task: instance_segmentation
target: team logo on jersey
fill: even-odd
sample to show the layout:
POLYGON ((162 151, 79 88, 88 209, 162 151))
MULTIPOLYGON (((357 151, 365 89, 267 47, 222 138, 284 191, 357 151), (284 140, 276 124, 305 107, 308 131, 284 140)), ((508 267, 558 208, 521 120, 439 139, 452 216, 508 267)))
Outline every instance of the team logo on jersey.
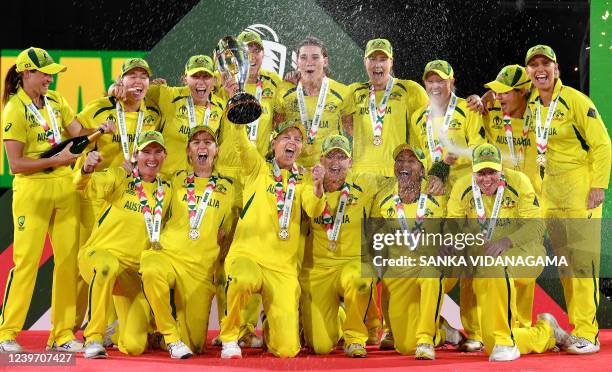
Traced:
MULTIPOLYGON (((283 77, 286 70, 287 59, 288 55, 287 47, 281 43, 278 35, 270 26, 263 24, 254 24, 247 27, 244 31, 250 31, 259 34, 262 40, 264 51, 264 58, 262 64, 262 69, 275 72, 279 75, 283 77)), ((297 56, 295 52, 291 52, 291 69, 296 69, 297 65, 297 56)))
POLYGON ((560 109, 556 109, 553 115, 553 119, 556 120, 563 120, 565 115, 560 109))
POLYGON ((25 216, 21 215, 23 216, 19 216, 17 220, 18 224, 18 230, 20 231, 24 231, 25 227, 25 216))
POLYGON ((459 120, 455 119, 453 119, 449 124, 449 130, 457 130, 461 129, 461 124, 459 120))
POLYGON ((178 108, 178 113, 177 117, 182 118, 180 119, 186 118, 188 114, 188 110, 186 106, 184 105, 183 105, 178 108))
POLYGON ((366 99, 366 98, 368 95, 364 93, 365 94, 360 94, 357 99, 357 104, 359 105, 364 103, 366 99))
POLYGON ((12 127, 12 123, 7 123, 4 129, 5 132, 8 132, 11 127, 12 127))
POLYGON ((335 103, 331 102, 327 104, 326 104, 324 108, 324 110, 328 112, 333 113, 338 107, 335 103))
POLYGON ((387 217, 390 218, 394 217, 395 213, 395 208, 393 207, 389 207, 386 212, 387 213, 387 217))
POLYGON ((502 201, 502 208, 512 208, 514 207, 516 203, 513 199, 508 196, 506 196, 502 201))
POLYGON ((115 122, 117 121, 116 118, 113 114, 109 114, 106 119, 106 121, 110 121, 115 122))
POLYGON ((155 120, 152 115, 147 115, 144 119, 144 123, 145 125, 149 125, 153 124, 155 120))
POLYGON ((392 92, 391 94, 390 92, 389 100, 401 100, 402 98, 402 94, 397 92, 392 92))
POLYGON ((503 126, 503 120, 499 117, 497 116, 493 118, 493 120, 492 127, 495 129, 501 129, 503 126))
POLYGON ((219 118, 219 112, 215 110, 216 111, 211 111, 210 118, 210 120, 218 120, 219 118))
POLYGON ((227 190, 227 189, 224 185, 219 183, 219 184, 216 185, 215 190, 216 191, 222 194, 226 194, 227 190))
POLYGON ((26 120, 32 124, 34 124, 38 125, 38 122, 33 114, 28 110, 27 110, 26 114, 25 112, 26 120))
POLYGON ((430 208, 426 208, 424 215, 426 218, 430 218, 433 217, 434 213, 433 212, 430 208))
POLYGON ((357 204, 358 199, 354 194, 350 193, 349 193, 347 201, 347 206, 349 205, 353 205, 357 204))
POLYGON ((269 98, 273 97, 273 91, 269 87, 262 90, 262 98, 269 98))

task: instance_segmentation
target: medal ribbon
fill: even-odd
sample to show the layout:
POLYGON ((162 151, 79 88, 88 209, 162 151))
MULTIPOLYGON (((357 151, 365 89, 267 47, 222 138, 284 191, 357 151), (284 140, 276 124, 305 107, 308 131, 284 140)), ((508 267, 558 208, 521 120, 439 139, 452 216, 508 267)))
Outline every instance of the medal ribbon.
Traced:
POLYGON ((394 85, 394 81, 393 77, 390 77, 385 89, 385 91, 381 101, 380 106, 376 106, 376 96, 374 86, 370 84, 369 99, 369 113, 374 137, 382 137, 382 132, 384 119, 386 112, 386 108, 391 91, 394 85))
MULTIPOLYGON (((194 128, 197 125, 196 120, 196 113, 193 97, 189 96, 186 98, 187 102, 188 116, 189 125, 190 129, 194 128)), ((207 101, 206 106, 205 114, 204 114, 202 126, 208 126, 211 110, 211 105, 210 101, 207 101)))
POLYGON ((128 138, 126 125, 125 112, 120 102, 118 100, 116 104, 117 118, 118 124, 123 155, 124 155, 124 159, 131 162, 135 162, 135 154, 137 150, 137 146, 138 138, 141 134, 144 118, 144 113, 141 109, 138 113, 137 125, 134 139, 133 144, 132 150, 130 153, 129 146, 129 142, 128 138))
POLYGON ((155 200, 154 212, 152 214, 140 175, 137 167, 134 167, 132 174, 134 181, 134 185, 138 195, 142 209, 149 239, 151 243, 159 242, 164 198, 165 194, 162 181, 158 176, 157 179, 157 188, 154 196, 155 200))
MULTIPOLYGON (((249 140, 253 143, 255 143, 257 138, 258 128, 260 118, 259 118, 254 121, 250 123, 247 125, 248 131, 249 140)), ((261 103, 261 99, 262 93, 263 83, 261 78, 258 78, 256 85, 256 92, 255 97, 257 101, 257 102, 261 103)))
POLYGON ((321 121, 326 98, 328 93, 329 82, 327 77, 323 77, 323 78, 313 119, 314 120, 310 121, 307 114, 303 88, 301 82, 297 85, 297 98, 300 114, 301 121, 302 123, 308 131, 307 136, 307 144, 313 144, 321 121))
POLYGON ((502 173, 499 181, 494 204, 491 217, 487 228, 486 213, 482 196, 481 191, 476 182, 476 178, 473 174, 472 178, 472 188, 473 194, 480 231, 485 233, 487 241, 490 241, 495 227, 496 220, 499 214, 506 184, 502 173))
POLYGON ((536 133, 536 141, 537 151, 538 155, 544 156, 547 150, 548 137, 549 133, 549 128, 551 124, 554 114, 556 106, 560 97, 560 91, 555 99, 550 105, 546 120, 543 128, 541 125, 541 99, 538 99, 536 109, 536 121, 535 125, 536 133))
POLYGON ((36 106, 33 102, 27 105, 28 110, 29 110, 43 129, 50 145, 53 146, 61 142, 61 136, 57 122, 54 113, 53 109, 49 104, 46 96, 42 96, 44 104, 46 108, 49 118, 51 122, 51 128, 49 126, 44 118, 36 106))
POLYGON ((192 173, 186 177, 185 182, 187 186, 187 192, 188 212, 191 230, 192 229, 198 230, 203 220, 203 217, 207 208, 210 197, 216 186, 217 180, 216 176, 210 176, 205 190, 202 196, 196 211, 195 184, 195 175, 192 173))
POLYGON ((345 212, 347 204, 349 194, 350 190, 348 183, 344 183, 341 188, 339 201, 337 210, 335 220, 332 218, 330 210, 329 205, 326 201, 323 213, 323 222, 324 222, 327 235, 329 241, 337 241, 345 212))
MULTIPOLYGON (((427 197, 427 193, 420 193, 417 203, 417 208, 415 218, 415 223, 414 230, 423 230, 423 224, 425 216, 427 197)), ((398 193, 394 198, 396 210, 401 228, 406 231, 409 231, 409 228, 402 202, 398 193)))
POLYGON ((280 228, 281 229, 287 229, 289 224, 294 196, 298 175, 299 175, 297 166, 294 164, 291 170, 287 184, 287 191, 283 191, 283 184, 282 175, 279 167, 275 160, 273 160, 273 174, 275 182, 275 191, 277 199, 277 210, 280 228))
MULTIPOLYGON (((431 113, 431 108, 429 105, 427 109, 426 120, 426 127, 428 148, 433 162, 441 161, 443 150, 443 148, 439 141, 438 141, 437 145, 434 139, 433 121, 431 113)), ((451 92, 451 97, 445 115, 443 125, 441 129, 441 133, 447 133, 449 125, 455 110, 458 100, 456 95, 451 92)))
POLYGON ((530 123, 529 124, 530 118, 528 112, 525 117, 522 130, 522 135, 520 143, 519 142, 518 157, 516 154, 514 148, 512 126, 511 122, 511 118, 508 113, 504 112, 503 115, 503 119, 505 135, 508 145, 513 165, 515 169, 519 169, 521 164, 523 160, 524 152, 524 145, 526 141, 528 134, 530 123))

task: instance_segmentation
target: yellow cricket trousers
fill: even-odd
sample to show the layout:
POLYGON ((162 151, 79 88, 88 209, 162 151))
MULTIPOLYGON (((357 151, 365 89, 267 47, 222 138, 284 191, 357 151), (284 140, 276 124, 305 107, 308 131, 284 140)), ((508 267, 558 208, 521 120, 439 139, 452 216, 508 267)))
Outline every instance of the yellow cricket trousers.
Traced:
POLYGON ((375 284, 372 278, 362 278, 361 265, 358 260, 333 267, 316 267, 303 270, 300 276, 300 282, 302 287, 301 308, 305 340, 316 354, 329 354, 335 347, 342 333, 345 345, 358 344, 364 346, 368 336, 368 331, 364 322, 369 306, 376 306, 371 301, 375 284), (340 330, 338 316, 340 304, 340 298, 344 299, 346 318, 340 330))
POLYGON ((85 341, 103 341, 107 323, 107 314, 110 309, 112 300, 117 314, 119 325, 118 347, 121 352, 132 355, 138 355, 143 353, 147 346, 147 337, 151 315, 151 310, 142 290, 142 283, 136 268, 131 267, 120 261, 117 257, 107 250, 94 248, 82 253, 79 262, 79 268, 82 276, 89 285, 89 292, 88 301, 89 309, 88 313, 89 322, 84 331, 85 341))
POLYGON ((206 340, 210 310, 215 291, 211 275, 203 272, 197 272, 163 250, 146 250, 142 255, 140 269, 144 291, 147 299, 153 311, 157 329, 163 336, 166 344, 173 343, 180 339, 196 353, 202 353, 206 351, 206 340), (174 318, 170 301, 170 289, 174 290, 174 300, 176 312, 176 319, 174 318))
POLYGON ((568 257, 569 268, 560 268, 560 279, 563 287, 565 300, 570 323, 574 325, 573 335, 584 338, 598 344, 598 323, 596 317, 597 308, 599 303, 599 276, 602 205, 594 209, 587 209, 587 202, 590 189, 591 177, 588 168, 583 167, 558 175, 545 175, 542 188, 542 207, 553 249, 555 255, 568 257))
POLYGON ((51 327, 48 346, 55 342, 60 345, 74 338, 73 330, 75 322, 76 284, 78 275, 77 264, 79 206, 78 195, 70 176, 50 178, 40 178, 16 177, 13 181, 13 203, 12 207, 14 230, 13 258, 14 266, 9 273, 6 285, 0 324, 0 342, 14 339, 23 327, 30 305, 47 231, 52 241, 54 264, 51 309, 51 327))
POLYGON ((279 357, 294 357, 300 350, 298 305, 300 294, 300 288, 297 276, 270 270, 262 267, 249 257, 239 256, 225 262, 225 268, 227 276, 226 294, 227 298, 227 304, 226 315, 223 320, 221 326, 220 338, 222 342, 238 341, 240 333, 241 319, 241 311, 247 304, 253 293, 260 293, 268 326, 264 328, 264 336, 269 351, 279 357))
POLYGON ((387 278, 383 280, 389 299, 388 312, 389 320, 395 343, 395 348, 401 355, 414 354, 417 344, 430 344, 435 346, 441 344, 444 340, 437 326, 439 319, 445 292, 444 279, 441 275, 439 278, 421 278, 415 277, 387 278))

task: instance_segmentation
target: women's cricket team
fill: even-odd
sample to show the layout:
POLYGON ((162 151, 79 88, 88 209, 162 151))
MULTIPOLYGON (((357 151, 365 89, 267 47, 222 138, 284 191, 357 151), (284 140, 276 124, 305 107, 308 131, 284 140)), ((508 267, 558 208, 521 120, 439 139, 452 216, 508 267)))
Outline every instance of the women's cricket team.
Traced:
MULTIPOLYGON (((212 300, 216 296, 219 309, 221 358, 242 358, 242 347, 264 347, 277 357, 295 357, 304 346, 311 353, 326 354, 341 346, 348 357, 367 357, 366 344, 422 359, 435 359, 435 349, 448 343, 465 352, 484 350, 491 361, 509 361, 529 353, 541 353, 556 347, 570 354, 597 353, 600 347, 596 317, 599 293, 596 255, 582 255, 576 243, 564 239, 573 219, 600 218, 611 165, 610 137, 591 99, 560 81, 556 54, 549 46, 537 45, 528 50, 523 65, 506 65, 489 84, 486 96, 456 97, 454 70, 447 61, 433 60, 425 66, 421 84, 392 76, 393 50, 388 39, 371 39, 365 47, 364 64, 369 81, 346 86, 330 77, 328 50, 318 38, 308 37, 297 46, 297 70, 285 78, 261 69, 265 47, 257 33, 245 31, 237 37, 249 49, 250 71, 245 90, 259 101, 263 114, 251 124, 240 126, 225 118, 226 102, 238 89, 236 81, 217 71, 209 55, 194 55, 187 60, 181 86, 168 87, 163 79, 151 80, 152 70, 143 58, 127 59, 108 95, 88 103, 77 115, 60 93, 48 89, 56 74, 67 70, 42 49, 31 47, 21 52, 5 77, 2 120, 3 138, 13 180, 14 266, 7 279, 0 324, 0 353, 23 352, 16 339, 23 326, 30 304, 46 234, 50 234, 54 255, 51 328, 46 350, 83 353, 85 358, 107 358, 106 348, 114 344, 123 354, 139 355, 149 348, 164 347, 174 359, 207 352, 208 321, 212 300), (534 287, 541 270, 522 271, 513 267, 484 268, 474 277, 457 277, 452 271, 438 268, 394 268, 384 275, 363 262, 363 229, 371 219, 389 223, 399 230, 445 232, 472 218, 487 241, 479 252, 496 257, 523 252, 543 256, 546 230, 554 252, 574 258, 573 273, 560 272, 572 333, 564 331, 551 314, 542 313, 532 322, 534 287), (70 153, 70 144, 55 157, 41 159, 40 155, 63 140, 104 130, 104 134, 81 154, 70 153), (458 284, 463 332, 455 329, 440 316, 443 297, 458 284), (75 336, 83 320, 87 319, 82 342, 75 336), (263 306, 262 334, 254 332, 263 306)), ((410 254, 449 254, 453 247, 424 247, 410 254)))

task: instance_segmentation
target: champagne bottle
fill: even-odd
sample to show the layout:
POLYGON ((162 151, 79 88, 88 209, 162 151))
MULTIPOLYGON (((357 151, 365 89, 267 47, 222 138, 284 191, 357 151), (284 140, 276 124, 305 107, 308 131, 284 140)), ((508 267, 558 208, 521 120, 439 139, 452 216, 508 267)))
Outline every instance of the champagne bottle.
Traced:
POLYGON ((74 154, 79 154, 83 152, 88 145, 92 142, 97 140, 105 131, 101 128, 96 131, 88 136, 81 136, 75 137, 60 143, 50 149, 42 154, 40 158, 48 158, 52 157, 56 155, 60 152, 70 143, 73 143, 69 151, 74 154))

